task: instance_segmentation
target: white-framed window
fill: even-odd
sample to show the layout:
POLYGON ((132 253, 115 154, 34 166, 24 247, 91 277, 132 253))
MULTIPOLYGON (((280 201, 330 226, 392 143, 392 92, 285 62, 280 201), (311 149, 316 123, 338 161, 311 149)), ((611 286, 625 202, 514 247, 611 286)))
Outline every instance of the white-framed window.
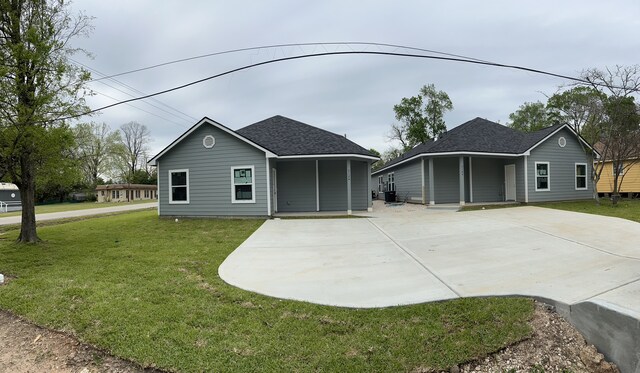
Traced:
POLYGON ((387 175, 388 187, 388 191, 395 191, 395 180, 394 173, 392 172, 388 174, 387 175))
POLYGON ((255 179, 254 166, 235 166, 231 168, 231 181, 232 203, 255 203, 255 198, 254 181, 255 179))
POLYGON ((169 204, 189 204, 189 169, 179 169, 177 170, 169 170, 169 204))
POLYGON ((575 189, 578 190, 587 190, 587 172, 588 168, 586 163, 576 163, 575 166, 575 189))
POLYGON ((383 192, 384 184, 384 175, 379 175, 378 178, 378 192, 383 192))
POLYGON ((550 166, 549 162, 535 162, 535 191, 550 191, 550 166))
POLYGON ((612 176, 616 176, 616 175, 620 176, 624 175, 624 162, 620 161, 621 162, 613 161, 612 164, 612 176))

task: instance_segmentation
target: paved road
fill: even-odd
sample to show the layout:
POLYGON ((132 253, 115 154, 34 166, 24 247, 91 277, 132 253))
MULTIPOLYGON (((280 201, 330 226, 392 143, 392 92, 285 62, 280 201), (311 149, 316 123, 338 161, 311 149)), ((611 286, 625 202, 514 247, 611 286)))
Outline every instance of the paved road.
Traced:
MULTIPOLYGON (((97 215, 125 211, 129 211, 153 208, 157 207, 157 202, 151 203, 125 204, 118 206, 98 208, 51 213, 37 214, 36 217, 36 221, 42 221, 78 217, 97 215)), ((20 216, 12 216, 10 217, 0 217, 0 225, 7 225, 18 224, 22 221, 20 216)))

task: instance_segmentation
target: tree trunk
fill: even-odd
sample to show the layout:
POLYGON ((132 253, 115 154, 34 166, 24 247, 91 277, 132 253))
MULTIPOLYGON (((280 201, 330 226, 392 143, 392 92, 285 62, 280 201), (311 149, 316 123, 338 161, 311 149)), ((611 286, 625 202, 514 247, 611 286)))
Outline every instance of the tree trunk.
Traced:
POLYGON ((20 186, 20 190, 22 201, 22 223, 18 242, 25 243, 37 243, 39 240, 36 230, 35 207, 35 174, 33 165, 27 154, 23 154, 21 157, 21 170, 22 176, 20 186))

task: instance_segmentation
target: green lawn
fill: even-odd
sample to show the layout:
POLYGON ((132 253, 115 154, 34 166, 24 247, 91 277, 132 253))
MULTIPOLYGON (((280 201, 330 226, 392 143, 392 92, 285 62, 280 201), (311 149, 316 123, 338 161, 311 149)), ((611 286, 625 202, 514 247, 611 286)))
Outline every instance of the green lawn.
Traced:
MULTIPOLYGON (((150 203, 158 201, 156 200, 137 200, 130 202, 106 202, 102 203, 90 202, 85 202, 71 203, 67 202, 36 206, 35 209, 36 214, 60 212, 66 211, 81 210, 97 208, 120 206, 131 204, 150 203)), ((21 215, 21 211, 14 211, 16 212, 0 213, 0 217, 17 216, 21 215)))
POLYGON ((11 231, 0 238, 0 272, 10 276, 8 283, 0 287, 0 306, 39 324, 64 331, 114 354, 140 363, 174 371, 194 372, 207 371, 347 371, 390 372, 435 369, 447 369, 451 366, 492 352, 527 337, 531 332, 527 322, 533 314, 533 301, 521 298, 497 298, 469 299, 381 309, 351 309, 322 306, 301 302, 280 300, 247 292, 225 284, 218 276, 217 269, 226 256, 262 224, 262 220, 226 220, 186 219, 179 222, 158 218, 155 211, 142 211, 39 228, 39 236, 46 241, 39 245, 19 245, 12 242, 17 231, 11 231))
POLYGON ((621 199, 616 206, 612 205, 610 199, 604 198, 600 198, 601 203, 598 207, 594 200, 538 203, 532 205, 544 207, 579 212, 602 215, 622 218, 638 222, 640 222, 640 200, 636 199, 621 199))

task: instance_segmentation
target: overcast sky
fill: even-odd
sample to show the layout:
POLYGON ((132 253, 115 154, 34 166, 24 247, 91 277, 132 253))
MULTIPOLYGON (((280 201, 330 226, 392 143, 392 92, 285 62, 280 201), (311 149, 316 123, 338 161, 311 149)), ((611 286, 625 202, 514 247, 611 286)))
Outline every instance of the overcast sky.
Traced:
MULTIPOLYGON (((188 57, 234 49, 275 44, 344 41, 362 41, 397 44, 463 55, 501 63, 519 65, 575 76, 584 68, 640 64, 640 1, 430 1, 403 2, 399 1, 244 1, 76 0, 72 7, 94 17, 94 30, 89 38, 76 40, 75 44, 93 53, 92 60, 78 55, 76 59, 95 70, 94 78, 188 57)), ((505 124, 509 114, 524 102, 542 100, 568 81, 519 71, 452 62, 369 55, 346 55, 282 62, 246 70, 142 102, 107 109, 90 120, 107 123, 114 129, 129 121, 136 121, 147 126, 152 134, 151 153, 156 154, 205 115, 235 130, 274 115, 283 115, 348 137, 362 146, 383 151, 391 145, 385 135, 394 119, 393 107, 401 98, 416 95, 421 86, 431 83, 449 94, 455 108, 444 117, 449 129, 477 116, 505 124)), ((253 63, 296 54, 343 50, 363 50, 358 46, 340 47, 328 46, 275 48, 211 57, 153 69, 91 84, 96 94, 88 102, 94 108, 145 93, 151 93, 253 63)))

